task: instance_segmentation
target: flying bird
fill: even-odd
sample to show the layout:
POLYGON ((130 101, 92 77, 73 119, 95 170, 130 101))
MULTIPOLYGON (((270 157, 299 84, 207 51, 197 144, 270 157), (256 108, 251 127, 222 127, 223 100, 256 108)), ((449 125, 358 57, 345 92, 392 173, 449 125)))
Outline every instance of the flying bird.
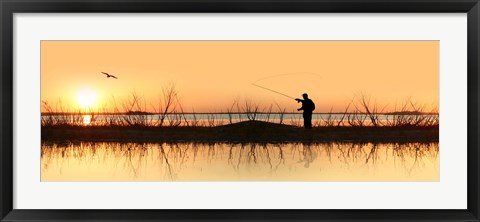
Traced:
POLYGON ((106 75, 108 79, 109 78, 111 77, 117 79, 118 79, 116 76, 109 74, 105 72, 101 72, 101 73, 106 75))

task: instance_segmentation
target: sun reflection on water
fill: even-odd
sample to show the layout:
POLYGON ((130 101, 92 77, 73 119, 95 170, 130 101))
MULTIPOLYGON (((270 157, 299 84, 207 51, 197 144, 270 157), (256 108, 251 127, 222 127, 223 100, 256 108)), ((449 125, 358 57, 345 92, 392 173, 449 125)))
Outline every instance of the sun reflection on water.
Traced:
POLYGON ((86 125, 90 125, 91 121, 91 117, 92 119, 91 115, 84 115, 82 116, 83 122, 83 124, 86 125))

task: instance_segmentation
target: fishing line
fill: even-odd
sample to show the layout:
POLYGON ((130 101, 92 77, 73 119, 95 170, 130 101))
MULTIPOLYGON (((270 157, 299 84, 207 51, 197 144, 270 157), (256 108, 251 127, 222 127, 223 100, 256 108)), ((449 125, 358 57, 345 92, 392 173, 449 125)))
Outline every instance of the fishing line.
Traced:
POLYGON ((274 75, 268 76, 261 78, 254 82, 255 83, 256 83, 263 80, 274 78, 282 76, 295 75, 301 75, 303 74, 316 76, 320 78, 322 78, 322 76, 316 73, 310 72, 297 72, 293 73, 285 73, 274 75))

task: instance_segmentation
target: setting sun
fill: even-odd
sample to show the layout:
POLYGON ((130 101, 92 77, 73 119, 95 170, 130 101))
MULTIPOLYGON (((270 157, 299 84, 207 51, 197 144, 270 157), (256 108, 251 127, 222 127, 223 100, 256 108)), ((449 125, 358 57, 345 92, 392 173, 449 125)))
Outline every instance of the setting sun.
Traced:
POLYGON ((425 104, 427 110, 434 110, 438 107, 439 57, 439 41, 42 41, 42 82, 42 100, 53 102, 60 100, 70 102, 76 108, 97 108, 101 105, 112 112, 116 109, 110 98, 114 97, 119 102, 127 102, 132 92, 137 92, 145 104, 145 111, 154 112, 153 106, 159 101, 158 95, 171 83, 175 85, 178 92, 185 112, 210 112, 228 109, 236 98, 240 99, 249 98, 263 106, 277 104, 289 112, 296 112, 298 103, 289 98, 253 85, 252 83, 275 90, 294 98, 300 97, 302 93, 307 92, 317 105, 315 112, 342 112, 351 100, 362 92, 372 97, 380 107, 385 107, 385 112, 394 111, 396 100, 398 104, 410 97, 418 103, 425 104), (59 97, 72 95, 71 100, 59 97), (118 78, 109 77, 105 74, 113 75, 118 78), (395 84, 390 80, 395 78, 395 84))
POLYGON ((77 92, 77 101, 80 108, 92 108, 95 104, 97 97, 96 92, 90 89, 83 89, 77 92))

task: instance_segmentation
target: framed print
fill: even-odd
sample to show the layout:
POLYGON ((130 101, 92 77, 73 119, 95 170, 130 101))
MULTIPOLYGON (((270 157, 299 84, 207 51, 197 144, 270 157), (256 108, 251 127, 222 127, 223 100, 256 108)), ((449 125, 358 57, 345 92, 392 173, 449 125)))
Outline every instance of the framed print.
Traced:
POLYGON ((478 221, 478 93, 478 20, 478 1, 322 1, 162 1, 2 1, 2 50, 1 221, 74 220, 188 221, 207 220, 285 221, 313 220, 344 221, 369 220, 435 221, 478 221))

